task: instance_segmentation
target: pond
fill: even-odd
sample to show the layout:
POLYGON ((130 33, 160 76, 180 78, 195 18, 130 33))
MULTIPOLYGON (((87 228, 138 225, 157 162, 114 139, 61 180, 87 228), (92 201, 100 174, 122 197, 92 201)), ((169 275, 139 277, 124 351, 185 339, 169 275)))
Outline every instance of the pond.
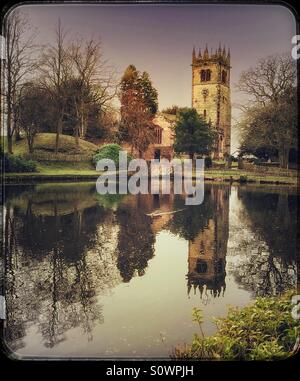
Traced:
POLYGON ((198 206, 185 206, 183 195, 97 195, 94 183, 57 183, 29 185, 7 186, 4 211, 4 240, 5 290, 7 313, 4 335, 6 345, 15 356, 36 357, 167 358, 176 345, 190 342, 198 328, 192 320, 193 307, 201 308, 204 316, 203 330, 207 336, 215 332, 214 317, 225 316, 230 305, 243 306, 257 296, 276 295, 287 289, 296 288, 296 235, 297 195, 295 189, 272 186, 205 184, 204 202, 198 206))

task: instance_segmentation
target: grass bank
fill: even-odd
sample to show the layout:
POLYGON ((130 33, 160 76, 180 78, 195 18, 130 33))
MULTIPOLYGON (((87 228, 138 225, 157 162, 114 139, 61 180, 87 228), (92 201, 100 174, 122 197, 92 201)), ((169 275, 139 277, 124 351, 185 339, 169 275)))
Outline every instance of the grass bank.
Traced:
POLYGON ((295 170, 293 176, 288 176, 278 175, 275 173, 262 173, 243 170, 236 169, 232 169, 218 170, 210 169, 205 171, 205 179, 215 181, 228 181, 237 182, 269 184, 280 184, 297 185, 297 178, 298 174, 295 170))
MULTIPOLYGON (((59 149, 57 155, 55 152, 56 135, 52 133, 39 133, 35 139, 35 144, 34 154, 29 155, 26 139, 23 139, 15 143, 13 151, 15 155, 19 155, 29 159, 35 160, 37 164, 37 172, 23 173, 9 173, 5 174, 5 182, 44 181, 71 181, 90 180, 95 179, 99 176, 91 162, 92 156, 98 147, 92 143, 79 139, 78 146, 73 136, 61 135, 59 141, 59 149)), ((240 170, 235 167, 237 163, 233 163, 234 167, 231 169, 209 169, 205 170, 205 179, 209 181, 247 183, 270 184, 275 184, 297 186, 297 171, 292 171, 292 176, 283 176, 278 169, 278 173, 260 173, 244 170, 240 170)))
MULTIPOLYGON (((38 172, 34 173, 9 173, 5 174, 5 182, 18 182, 31 180, 36 181, 50 180, 50 181, 59 179, 62 180, 82 180, 95 179, 100 175, 89 161, 81 161, 76 163, 68 162, 38 162, 37 167, 38 172)), ((277 176, 273 174, 266 174, 256 173, 239 170, 205 170, 205 180, 209 181, 220 182, 246 183, 271 184, 297 186, 297 174, 295 170, 295 176, 277 176)))

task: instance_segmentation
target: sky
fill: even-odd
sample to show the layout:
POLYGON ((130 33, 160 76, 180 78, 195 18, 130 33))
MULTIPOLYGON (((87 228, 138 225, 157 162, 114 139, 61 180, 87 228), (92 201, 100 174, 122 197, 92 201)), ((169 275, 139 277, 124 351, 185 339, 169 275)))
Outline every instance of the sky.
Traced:
MULTIPOLYGON (((279 53, 291 52, 291 37, 296 34, 296 20, 290 10, 281 5, 210 5, 196 4, 192 5, 174 4, 104 5, 44 4, 42 5, 23 5, 18 7, 27 14, 31 26, 37 29, 37 41, 46 44, 53 42, 55 29, 59 17, 70 38, 79 38, 86 37, 101 38, 104 57, 114 66, 120 77, 128 64, 134 64, 138 70, 148 72, 159 95, 159 110, 172 105, 191 106, 191 57, 193 47, 204 49, 206 44, 215 51, 220 42, 231 50, 231 89, 233 126, 240 115, 236 105, 247 100, 235 87, 242 71, 254 66, 260 58, 279 53)), ((232 152, 238 147, 238 132, 233 127, 232 146, 232 152)))

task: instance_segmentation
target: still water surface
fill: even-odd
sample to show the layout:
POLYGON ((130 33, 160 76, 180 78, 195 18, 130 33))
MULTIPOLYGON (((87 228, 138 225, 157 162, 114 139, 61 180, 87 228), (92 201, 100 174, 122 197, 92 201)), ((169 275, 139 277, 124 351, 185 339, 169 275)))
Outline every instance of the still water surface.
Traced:
POLYGON ((99 196, 93 183, 62 183, 15 186, 7 186, 4 212, 5 232, 4 252, 7 316, 5 331, 5 341, 10 350, 19 356, 62 357, 168 357, 174 345, 190 342, 197 329, 191 315, 193 307, 201 308, 204 315, 203 331, 208 335, 215 333, 214 317, 225 316, 229 305, 243 306, 256 296, 280 294, 285 289, 296 287, 296 194, 292 189, 275 187, 231 186, 216 184, 206 184, 204 201, 201 205, 186 207, 182 195, 99 196), (155 217, 147 215, 157 211, 163 214, 155 217), (183 209, 173 215, 167 212, 183 209))

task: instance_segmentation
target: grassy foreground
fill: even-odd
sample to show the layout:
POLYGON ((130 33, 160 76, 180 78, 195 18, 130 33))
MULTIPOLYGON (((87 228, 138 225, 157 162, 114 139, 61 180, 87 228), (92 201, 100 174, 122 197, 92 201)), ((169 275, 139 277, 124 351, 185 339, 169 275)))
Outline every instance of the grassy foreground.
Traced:
POLYGON ((257 298, 255 302, 243 308, 230 308, 227 317, 215 320, 217 328, 217 333, 213 336, 205 337, 202 330, 202 314, 200 309, 194 309, 193 314, 193 319, 199 326, 200 330, 200 334, 195 334, 191 345, 179 346, 174 349, 171 357, 177 359, 194 359, 198 360, 205 359, 239 360, 268 360, 285 359, 298 351, 299 347, 299 339, 300 321, 293 318, 292 311, 296 304, 292 303, 292 296, 296 293, 291 291, 279 297, 265 297, 257 298))

